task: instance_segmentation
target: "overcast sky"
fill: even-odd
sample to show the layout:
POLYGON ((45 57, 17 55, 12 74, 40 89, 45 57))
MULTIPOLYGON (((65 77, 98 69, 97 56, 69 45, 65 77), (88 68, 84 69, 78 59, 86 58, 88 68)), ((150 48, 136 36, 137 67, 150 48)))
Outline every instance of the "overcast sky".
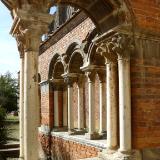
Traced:
POLYGON ((12 73, 14 77, 17 77, 17 73, 19 70, 19 54, 17 48, 16 42, 14 38, 9 34, 12 24, 12 20, 10 14, 10 13, 7 8, 3 5, 1 1, 0 2, 0 74, 3 74, 7 72, 8 71, 12 73))

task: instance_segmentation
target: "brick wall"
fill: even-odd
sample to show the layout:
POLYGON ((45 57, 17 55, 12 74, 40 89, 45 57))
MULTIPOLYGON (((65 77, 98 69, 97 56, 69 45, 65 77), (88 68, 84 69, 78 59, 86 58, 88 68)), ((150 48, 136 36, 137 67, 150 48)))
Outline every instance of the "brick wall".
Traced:
POLYGON ((132 138, 133 147, 136 148, 146 148, 159 147, 160 145, 160 61, 159 63, 160 55, 160 44, 155 40, 149 40, 149 37, 147 41, 147 39, 136 39, 136 48, 138 48, 132 57, 131 62, 131 83, 132 105, 132 134, 133 140, 132 138))
POLYGON ((72 30, 58 41, 54 45, 47 49, 44 53, 39 56, 39 71, 41 76, 41 80, 43 81, 48 79, 49 65, 54 54, 58 53, 61 54, 65 53, 70 44, 71 44, 78 41, 81 43, 86 37, 86 36, 90 30, 91 30, 95 27, 91 20, 92 19, 87 18, 86 20, 82 22, 82 23, 72 30))
POLYGON ((53 115, 54 99, 53 96, 54 98, 53 92, 50 85, 48 83, 44 83, 46 84, 41 85, 41 124, 49 126, 52 128, 53 126, 53 118, 54 120, 53 115))
POLYGON ((136 19, 135 20, 138 25, 139 26, 143 28, 143 29, 147 29, 151 30, 155 32, 160 32, 160 1, 158 0, 129 0, 131 4, 134 14, 136 19))
POLYGON ((98 152, 100 152, 100 149, 98 149, 94 147, 78 143, 73 141, 65 140, 61 138, 56 137, 52 137, 52 144, 54 145, 51 145, 51 149, 52 157, 59 159, 57 158, 59 158, 63 160, 76 160, 84 158, 89 158, 98 156, 98 152))

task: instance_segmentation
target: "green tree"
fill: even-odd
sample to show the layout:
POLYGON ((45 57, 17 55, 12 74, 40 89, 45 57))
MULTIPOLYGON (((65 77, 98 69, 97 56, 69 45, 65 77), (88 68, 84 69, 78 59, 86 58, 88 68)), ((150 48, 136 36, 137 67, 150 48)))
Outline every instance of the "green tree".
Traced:
POLYGON ((14 77, 13 79, 11 75, 8 71, 5 75, 1 75, 0 78, 0 106, 6 109, 7 112, 16 111, 18 108, 17 104, 18 94, 18 84, 16 79, 14 77))
POLYGON ((7 137, 8 132, 7 131, 5 119, 6 119, 6 113, 5 109, 0 106, 0 145, 6 143, 7 137))

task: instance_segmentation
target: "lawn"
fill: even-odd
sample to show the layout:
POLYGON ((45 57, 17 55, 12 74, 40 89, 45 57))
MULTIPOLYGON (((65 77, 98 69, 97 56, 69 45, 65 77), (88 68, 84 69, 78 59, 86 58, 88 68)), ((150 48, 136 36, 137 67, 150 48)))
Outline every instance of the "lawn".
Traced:
POLYGON ((8 115, 7 116, 6 122, 8 131, 9 135, 8 133, 7 143, 18 143, 19 141, 19 117, 18 116, 8 115))

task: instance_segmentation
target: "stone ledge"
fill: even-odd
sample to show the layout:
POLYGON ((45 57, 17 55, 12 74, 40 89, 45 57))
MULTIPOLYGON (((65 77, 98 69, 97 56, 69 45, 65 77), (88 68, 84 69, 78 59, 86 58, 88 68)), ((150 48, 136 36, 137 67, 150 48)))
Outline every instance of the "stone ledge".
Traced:
MULTIPOLYGON (((85 136, 83 135, 68 135, 68 132, 51 132, 51 135, 56 137, 61 138, 65 140, 73 141, 81 144, 86 145, 100 149, 100 150, 105 149, 106 149, 106 143, 101 141, 103 141, 103 140, 89 140, 85 139, 85 136)), ((105 141, 107 140, 104 140, 104 142, 105 141)))
POLYGON ((140 151, 136 150, 133 150, 129 153, 122 153, 118 151, 106 150, 102 151, 104 152, 100 152, 98 156, 99 160, 142 160, 142 156, 140 151))

